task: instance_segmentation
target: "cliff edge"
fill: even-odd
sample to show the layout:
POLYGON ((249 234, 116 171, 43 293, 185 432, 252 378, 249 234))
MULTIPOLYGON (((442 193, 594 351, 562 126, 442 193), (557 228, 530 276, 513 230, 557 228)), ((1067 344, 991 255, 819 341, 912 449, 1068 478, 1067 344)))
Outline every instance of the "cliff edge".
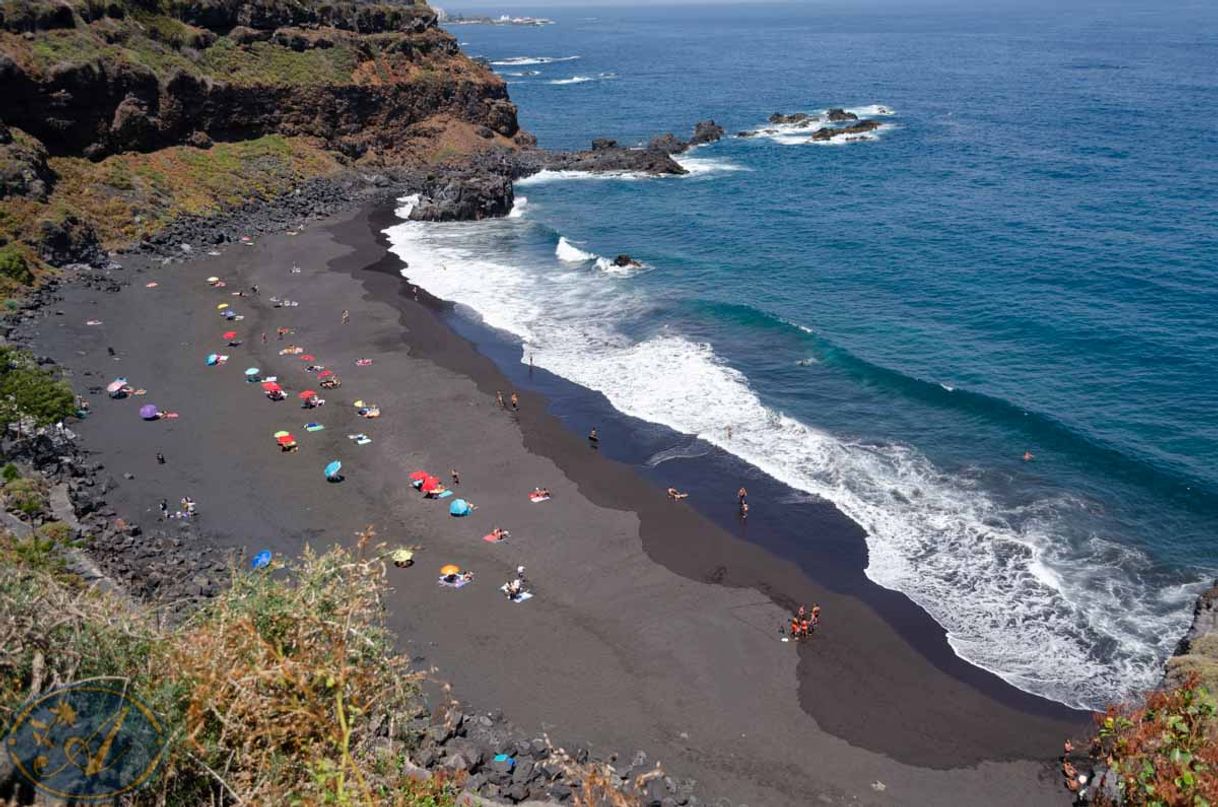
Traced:
POLYGON ((438 26, 437 12, 423 2, 325 2, 310 0, 5 0, 0 5, 0 286, 10 292, 55 264, 104 260, 103 251, 137 243, 183 215, 202 216, 290 193, 314 177, 391 172, 457 163, 485 151, 509 151, 534 141, 520 129, 503 80, 459 51, 456 40, 438 26))
POLYGON ((1218 580, 1213 586, 1199 595, 1194 608, 1194 617, 1191 627, 1178 644, 1175 654, 1167 660, 1164 681, 1165 686, 1171 687, 1178 686, 1193 672, 1199 675, 1201 683, 1212 693, 1218 693, 1218 580))

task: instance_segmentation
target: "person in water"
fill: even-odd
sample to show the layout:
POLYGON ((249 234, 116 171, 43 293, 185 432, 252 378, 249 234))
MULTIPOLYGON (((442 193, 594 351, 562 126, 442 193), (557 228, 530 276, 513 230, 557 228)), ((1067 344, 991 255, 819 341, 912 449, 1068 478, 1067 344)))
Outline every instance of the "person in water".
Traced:
POLYGON ((590 432, 588 436, 588 440, 595 446, 599 441, 598 431, 596 427, 593 427, 590 432))
POLYGON ((1032 461, 1035 457, 1033 453, 1029 450, 1024 452, 1023 457, 1022 456, 1023 461, 1028 462, 1032 461))
POLYGON ((667 490, 667 496, 674 501, 683 499, 688 497, 688 493, 679 492, 675 487, 669 487, 667 490))

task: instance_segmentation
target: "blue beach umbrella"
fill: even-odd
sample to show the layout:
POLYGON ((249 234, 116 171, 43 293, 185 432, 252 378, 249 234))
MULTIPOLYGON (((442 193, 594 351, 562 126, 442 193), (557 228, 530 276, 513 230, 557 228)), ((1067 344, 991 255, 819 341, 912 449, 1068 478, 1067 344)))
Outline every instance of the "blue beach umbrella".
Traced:
POLYGON ((253 556, 251 560, 251 568, 255 570, 266 568, 270 563, 272 558, 272 554, 270 550, 262 550, 253 556))
POLYGON ((329 480, 333 480, 338 477, 342 467, 342 463, 336 460, 331 462, 325 467, 324 472, 325 477, 329 480))
POLYGON ((473 510, 467 501, 463 499, 455 499, 450 506, 450 515, 457 517, 466 516, 473 510))
POLYGON ((206 364, 209 366, 213 366, 218 363, 220 358, 218 354, 213 353, 206 356, 206 364))

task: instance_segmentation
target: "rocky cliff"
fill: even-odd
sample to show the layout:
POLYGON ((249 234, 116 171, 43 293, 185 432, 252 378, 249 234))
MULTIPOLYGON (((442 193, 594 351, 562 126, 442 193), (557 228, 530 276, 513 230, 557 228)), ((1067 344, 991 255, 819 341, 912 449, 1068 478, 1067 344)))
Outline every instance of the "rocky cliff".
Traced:
POLYGON ((1204 685, 1213 693, 1218 693, 1218 580, 1213 586, 1199 595, 1194 608, 1194 618, 1189 630, 1179 643, 1174 655, 1167 661, 1164 682, 1166 686, 1177 686, 1193 673, 1197 674, 1204 685))
POLYGON ((462 162, 469 155, 492 150, 508 151, 533 142, 520 128, 503 80, 461 53, 454 38, 437 25, 437 13, 423 2, 323 2, 319 0, 3 0, 0 8, 0 285, 11 285, 46 264, 98 255, 97 244, 112 248, 140 240, 183 213, 201 215, 289 192, 313 176, 462 162))

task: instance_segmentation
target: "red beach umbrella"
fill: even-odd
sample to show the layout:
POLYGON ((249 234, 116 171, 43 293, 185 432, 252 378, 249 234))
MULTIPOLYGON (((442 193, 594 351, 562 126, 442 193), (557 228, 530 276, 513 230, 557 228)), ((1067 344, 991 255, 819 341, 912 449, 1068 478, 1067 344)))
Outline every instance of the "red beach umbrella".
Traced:
POLYGON ((266 381, 268 382, 263 382, 261 386, 264 391, 269 393, 282 391, 282 387, 276 382, 266 381))
POLYGON ((298 393, 298 398, 302 400, 307 400, 310 398, 319 396, 317 392, 310 390, 306 390, 298 393))
POLYGON ((434 476, 427 476, 424 480, 421 486, 422 492, 429 493, 438 488, 441 484, 439 479, 434 476))
POLYGON ((232 340, 237 338, 237 331, 229 331, 223 332, 222 338, 226 340, 232 340))
POLYGON ((297 357, 303 361, 314 361, 316 357, 311 354, 302 354, 297 357))
POLYGON ((287 434, 276 438, 278 445, 289 445, 297 441, 292 434, 287 434))
POLYGON ((417 470, 409 474, 408 478, 412 481, 422 482, 430 475, 426 472, 421 470, 417 470))
POLYGON ((316 376, 320 379, 329 377, 334 375, 333 371, 329 370, 323 370, 316 376))

